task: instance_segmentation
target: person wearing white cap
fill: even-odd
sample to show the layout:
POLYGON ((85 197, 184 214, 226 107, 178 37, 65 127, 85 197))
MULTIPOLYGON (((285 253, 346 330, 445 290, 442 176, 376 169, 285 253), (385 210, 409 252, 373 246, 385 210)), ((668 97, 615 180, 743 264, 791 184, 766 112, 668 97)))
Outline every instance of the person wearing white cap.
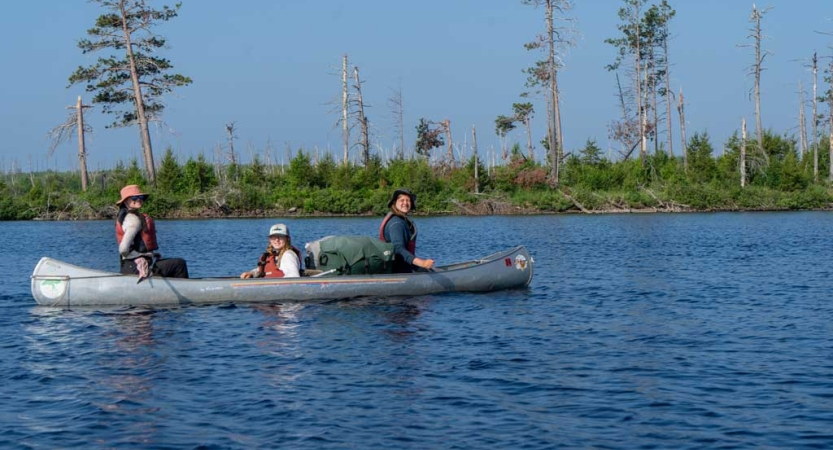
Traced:
POLYGON ((301 254, 300 250, 291 245, 291 237, 288 227, 284 224, 279 223, 270 227, 268 238, 270 239, 265 252, 261 255, 256 268, 242 273, 239 277, 244 279, 256 277, 297 277, 301 276, 301 254))
POLYGON ((120 190, 120 199, 116 204, 119 208, 115 228, 120 257, 120 273, 125 274, 139 274, 139 281, 155 274, 164 277, 189 278, 186 261, 181 258, 169 258, 161 259, 158 250, 154 220, 148 215, 139 211, 149 196, 141 191, 138 185, 128 185, 120 190))

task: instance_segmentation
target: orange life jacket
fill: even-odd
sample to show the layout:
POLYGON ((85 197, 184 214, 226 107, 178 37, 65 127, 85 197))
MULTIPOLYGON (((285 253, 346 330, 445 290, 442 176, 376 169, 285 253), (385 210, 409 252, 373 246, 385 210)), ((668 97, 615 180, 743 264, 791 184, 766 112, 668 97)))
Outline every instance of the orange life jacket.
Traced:
MULTIPOLYGON (((278 278, 286 276, 280 268, 280 262, 277 258, 277 254, 272 252, 267 251, 262 254, 258 262, 258 270, 257 277, 278 278)), ((300 264, 301 258, 301 254, 300 250, 293 246, 289 247, 297 256, 299 264, 299 275, 302 271, 300 264)))
POLYGON ((122 226, 127 214, 134 214, 140 219, 141 227, 140 232, 136 234, 133 241, 130 245, 130 250, 136 251, 140 253, 147 253, 158 249, 156 237, 155 224, 153 218, 144 213, 130 212, 123 207, 120 211, 115 224, 115 229, 117 244, 121 245, 125 232, 122 226))

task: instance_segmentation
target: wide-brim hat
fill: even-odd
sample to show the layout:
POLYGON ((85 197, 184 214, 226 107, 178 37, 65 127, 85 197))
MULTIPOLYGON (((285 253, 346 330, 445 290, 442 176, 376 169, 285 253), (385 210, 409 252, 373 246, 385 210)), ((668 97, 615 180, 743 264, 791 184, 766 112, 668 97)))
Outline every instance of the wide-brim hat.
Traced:
POLYGON ((284 224, 276 224, 271 226, 269 232, 269 237, 277 235, 285 236, 290 238, 289 228, 284 224))
POLYGON ((416 210, 416 204, 417 196, 408 190, 409 189, 402 188, 394 191, 392 196, 387 205, 389 209, 396 201, 399 196, 403 194, 409 196, 411 201, 411 211, 416 210))
POLYGON ((121 189, 120 194, 121 196, 120 200, 115 205, 120 205, 124 203, 124 201, 133 196, 140 196, 149 197, 149 195, 145 193, 141 192, 141 191, 138 185, 127 185, 121 189))

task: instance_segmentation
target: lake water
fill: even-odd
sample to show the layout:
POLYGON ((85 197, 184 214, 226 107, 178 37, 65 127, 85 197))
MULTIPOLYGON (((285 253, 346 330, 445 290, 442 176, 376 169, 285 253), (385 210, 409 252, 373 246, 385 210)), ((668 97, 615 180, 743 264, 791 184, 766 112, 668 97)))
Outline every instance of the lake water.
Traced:
MULTIPOLYGON (((479 257, 509 246, 525 243, 535 259, 535 276, 529 289, 494 293, 363 299, 312 305, 226 305, 149 310, 138 308, 66 310, 34 306, 28 279, 39 257, 47 255, 81 265, 115 271, 117 262, 112 222, 0 222, 0 307, 0 448, 337 449, 764 448, 831 448, 833 444, 833 332, 831 212, 796 213, 753 213, 419 218, 419 254, 435 258, 441 264, 479 257)), ((157 221, 163 254, 187 258, 192 276, 234 275, 254 266, 272 222, 288 222, 296 245, 331 234, 376 234, 380 218, 276 219, 157 221)))

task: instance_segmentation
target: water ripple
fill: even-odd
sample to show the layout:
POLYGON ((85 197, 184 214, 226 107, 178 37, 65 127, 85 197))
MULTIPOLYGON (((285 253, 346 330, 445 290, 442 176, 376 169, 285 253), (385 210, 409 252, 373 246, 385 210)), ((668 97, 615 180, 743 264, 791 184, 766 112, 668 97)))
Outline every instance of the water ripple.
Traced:
MULTIPOLYGON (((455 235, 517 237, 533 251, 537 272, 530 289, 497 293, 366 299, 313 305, 233 305, 160 309, 126 308, 66 310, 33 306, 27 278, 38 257, 53 250, 38 238, 47 234, 77 249, 80 264, 101 268, 113 266, 110 243, 100 244, 101 236, 113 234, 110 222, 17 224, 0 222, 0 240, 26 263, 0 261, 0 306, 0 448, 157 448, 161 449, 340 448, 500 448, 511 449, 592 448, 830 448, 833 444, 833 395, 831 271, 823 262, 833 260, 833 247, 805 243, 826 241, 833 219, 826 213, 791 214, 719 214, 454 218, 420 219, 425 251, 442 260, 478 257, 491 251, 494 243, 468 237, 442 247, 429 238, 455 235)), ((272 221, 163 221, 169 254, 185 254, 195 235, 241 249, 255 248, 247 240, 272 221)), ((300 239, 376 227, 376 219, 291 219, 300 239)), ((250 255, 232 254, 223 269, 231 274, 250 264, 250 255)), ((195 261, 195 276, 210 268, 195 261)))

